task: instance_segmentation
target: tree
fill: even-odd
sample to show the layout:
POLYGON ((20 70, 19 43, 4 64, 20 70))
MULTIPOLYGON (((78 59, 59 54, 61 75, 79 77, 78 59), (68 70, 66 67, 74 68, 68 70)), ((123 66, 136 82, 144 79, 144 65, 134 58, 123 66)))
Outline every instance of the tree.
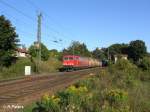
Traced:
MULTIPOLYGON (((49 58, 49 51, 46 46, 42 43, 41 44, 41 57, 42 61, 47 61, 49 58)), ((37 55, 38 49, 33 45, 32 44, 29 48, 29 54, 33 57, 37 57, 37 55)))
POLYGON ((49 50, 50 59, 51 58, 57 58, 58 56, 58 51, 55 49, 51 49, 53 50, 49 50))
POLYGON ((127 44, 121 43, 123 44, 114 44, 109 47, 109 51, 111 55, 122 54, 127 54, 128 52, 128 44, 127 44))
POLYGON ((135 62, 136 62, 143 58, 147 53, 145 42, 141 40, 134 40, 136 41, 131 41, 129 45, 129 49, 128 47, 129 51, 128 52, 128 57, 134 61, 135 62))
POLYGON ((86 45, 83 43, 77 42, 79 41, 76 41, 72 42, 72 43, 68 48, 63 50, 63 54, 73 54, 71 55, 75 54, 73 55, 87 56, 87 57, 91 56, 91 54, 89 50, 88 50, 86 45))
POLYGON ((150 53, 148 51, 147 56, 150 57, 150 53))
POLYGON ((102 60, 107 58, 107 56, 106 56, 104 51, 98 48, 96 48, 96 49, 92 51, 92 56, 97 59, 101 59, 102 60))
POLYGON ((7 66, 11 65, 11 64, 13 61, 13 56, 15 53, 15 51, 18 45, 17 43, 19 42, 18 36, 15 31, 15 26, 14 28, 9 20, 7 20, 3 15, 1 16, 0 17, 0 66, 7 66))
POLYGON ((49 54, 50 58, 61 60, 62 56, 62 53, 57 51, 56 49, 51 49, 53 50, 49 50, 49 54))

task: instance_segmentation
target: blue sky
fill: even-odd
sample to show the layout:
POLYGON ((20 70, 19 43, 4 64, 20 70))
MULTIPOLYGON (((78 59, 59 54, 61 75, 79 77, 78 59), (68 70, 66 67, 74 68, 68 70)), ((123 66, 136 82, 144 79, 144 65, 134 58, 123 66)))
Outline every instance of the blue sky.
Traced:
POLYGON ((42 20, 42 42, 47 45, 48 49, 56 49, 60 50, 65 47, 69 46, 70 42, 75 40, 77 41, 84 42, 91 51, 97 47, 107 47, 114 43, 127 43, 133 40, 139 39, 144 40, 146 44, 149 52, 150 50, 150 0, 0 0, 0 14, 4 14, 7 18, 11 20, 13 25, 15 26, 21 42, 19 43, 24 44, 28 47, 36 40, 37 24, 37 11, 41 11, 43 15, 42 20), (60 39, 64 40, 58 44, 51 41, 60 39), (15 10, 16 9, 24 14, 21 14, 15 10), (9 5, 13 6, 13 10, 9 5), (7 5, 1 2, 4 1, 7 5), (26 16, 22 15, 25 14, 26 16))

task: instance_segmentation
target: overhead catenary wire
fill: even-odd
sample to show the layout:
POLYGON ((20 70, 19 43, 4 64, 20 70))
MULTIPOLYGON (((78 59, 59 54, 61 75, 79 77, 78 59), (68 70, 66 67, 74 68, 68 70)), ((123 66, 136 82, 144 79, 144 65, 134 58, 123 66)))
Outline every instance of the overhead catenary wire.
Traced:
MULTIPOLYGON (((1 13, 5 13, 5 15, 9 16, 15 21, 20 22, 22 26, 26 24, 30 24, 28 22, 21 20, 17 18, 15 18, 15 16, 11 14, 10 14, 5 11, 1 9, 1 13)), ((28 32, 25 30, 21 28, 15 28, 15 30, 17 30, 21 31, 20 34, 21 32, 34 36, 36 35, 31 32, 28 32)))
POLYGON ((1 3, 6 6, 14 10, 22 15, 27 18, 31 20, 32 22, 34 18, 32 17, 31 17, 23 12, 19 10, 13 6, 2 0, 0 0, 0 4, 1 3))
MULTIPOLYGON (((38 7, 34 2, 30 0, 26 0, 28 4, 29 4, 37 10, 40 10, 42 11, 43 15, 47 16, 49 18, 56 24, 60 27, 61 27, 63 26, 57 23, 59 22, 55 22, 54 19, 42 10, 41 10, 42 9, 38 7)), ((61 33, 55 29, 46 25, 45 24, 46 27, 54 32, 59 35, 65 38, 69 38, 67 36, 61 33)), ((61 40, 62 40, 62 39, 61 38, 61 40)))
POLYGON ((52 20, 56 25, 57 23, 57 26, 62 27, 62 25, 54 20, 53 18, 40 8, 31 0, 26 0, 27 3, 31 5, 30 6, 34 7, 38 12, 38 10, 42 11, 43 15, 47 16, 48 18, 52 20))
MULTIPOLYGON (((22 15, 27 18, 30 19, 30 20, 35 22, 34 19, 36 18, 31 17, 18 9, 13 6, 2 0, 0 0, 0 4, 1 3, 6 6, 14 10, 22 15)), ((51 30, 52 30, 58 33, 57 31, 51 28, 51 30)), ((49 30, 48 26, 44 24, 44 26, 48 28, 49 30)))
MULTIPOLYGON (((16 18, 13 14, 8 13, 7 12, 1 9, 1 13, 2 13, 2 15, 5 15, 8 16, 18 23, 19 22, 19 25, 21 23, 22 27, 23 25, 26 25, 26 24, 31 25, 29 22, 26 21, 23 21, 23 19, 18 19, 18 18, 16 18), (4 14, 3 13, 4 13, 4 14)), ((21 30, 23 30, 22 28, 21 30)), ((20 29, 20 28, 19 28, 20 29)), ((31 33, 31 32, 30 33, 31 33)))
MULTIPOLYGON (((49 16, 45 13, 45 12, 38 7, 34 2, 30 0, 26 0, 28 4, 29 4, 37 10, 35 11, 41 11, 43 15, 49 16)), ((56 30, 55 29, 50 27, 45 24, 44 25, 44 26, 56 33, 59 34, 60 34, 60 32, 56 30)))
MULTIPOLYGON (((31 21, 35 22, 33 17, 30 16, 22 11, 11 5, 5 1, 4 0, 0 0, 0 3, 10 8, 20 14, 27 18, 31 21)), ((66 38, 66 36, 65 36, 61 33, 58 31, 54 29, 49 27, 49 26, 46 25, 48 24, 43 24, 43 26, 47 29, 51 29, 48 31, 52 31, 61 36, 66 38)), ((62 40, 62 39, 59 38, 59 40, 62 40)), ((55 35, 55 37, 56 37, 56 36, 55 35)), ((63 40, 63 41, 64 41, 65 40, 63 40)), ((67 41, 68 41, 68 40, 67 39, 67 41)))
MULTIPOLYGON (((12 9, 18 13, 31 20, 32 21, 34 21, 34 19, 35 18, 31 17, 18 9, 13 6, 2 0, 0 0, 0 3, 12 9)), ((6 15, 10 15, 14 20, 19 21, 17 20, 21 21, 19 19, 13 18, 15 17, 9 14, 6 15)), ((23 23, 28 24, 28 22, 22 21, 23 23)), ((23 31, 22 28, 21 31, 23 31)), ((4 11, 3 10, 3 12, 4 12, 4 11)), ((24 32, 25 32, 25 31, 24 30, 24 32)), ((30 32, 30 34, 31 34, 31 33, 30 32)), ((32 33, 32 35, 33 35, 33 34, 32 33)))

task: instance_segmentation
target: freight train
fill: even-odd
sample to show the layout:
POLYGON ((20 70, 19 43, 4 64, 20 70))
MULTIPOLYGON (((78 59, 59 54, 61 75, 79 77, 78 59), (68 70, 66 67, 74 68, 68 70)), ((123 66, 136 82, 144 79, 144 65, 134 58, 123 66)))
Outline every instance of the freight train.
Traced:
POLYGON ((86 68, 90 68, 95 67, 102 66, 102 62, 99 60, 87 57, 85 57, 74 55, 64 55, 63 58, 63 67, 59 69, 61 70, 59 71, 66 71, 77 70, 86 68))

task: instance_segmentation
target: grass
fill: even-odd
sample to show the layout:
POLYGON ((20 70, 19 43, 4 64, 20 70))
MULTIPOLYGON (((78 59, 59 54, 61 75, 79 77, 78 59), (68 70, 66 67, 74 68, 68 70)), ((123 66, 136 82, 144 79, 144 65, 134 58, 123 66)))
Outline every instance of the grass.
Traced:
POLYGON ((15 62, 17 63, 14 63, 9 67, 8 68, 4 67, 1 69, 0 74, 0 79, 6 79, 18 77, 24 76, 24 67, 27 66, 32 66, 33 68, 33 65, 31 61, 29 60, 31 59, 25 58, 20 58, 15 62))
MULTIPOLYGON (((41 110, 38 112, 149 112, 150 110, 150 83, 149 79, 150 75, 146 76, 147 80, 141 80, 141 75, 143 76, 144 74, 148 72, 141 71, 134 65, 128 61, 122 60, 115 64, 116 65, 112 65, 107 69, 103 70, 102 69, 100 73, 95 76, 93 76, 84 80, 79 81, 73 85, 70 86, 64 90, 59 92, 54 95, 50 95, 48 94, 44 95, 44 96, 41 101, 38 102, 38 105, 34 106, 33 108, 37 110, 41 110)), ((32 111, 27 111, 30 112, 32 111)))
MULTIPOLYGON (((20 77, 24 76, 25 66, 31 66, 32 74, 33 74, 37 73, 35 71, 35 62, 30 60, 30 58, 20 58, 16 61, 17 62, 11 65, 11 66, 7 68, 5 67, 1 68, 0 73, 0 80, 11 79, 20 77)), ((58 71, 58 68, 61 67, 61 62, 55 59, 50 59, 47 61, 42 61, 40 65, 40 73, 47 73, 54 72, 58 71)))
POLYGON ((50 60, 41 62, 40 68, 40 72, 49 72, 47 73, 51 72, 55 72, 59 70, 58 69, 62 66, 62 64, 59 60, 55 59, 48 59, 50 60))
POLYGON ((20 112, 32 112, 32 110, 36 105, 36 103, 31 103, 33 104, 28 105, 23 108, 23 111, 22 109, 17 111, 20 112))

